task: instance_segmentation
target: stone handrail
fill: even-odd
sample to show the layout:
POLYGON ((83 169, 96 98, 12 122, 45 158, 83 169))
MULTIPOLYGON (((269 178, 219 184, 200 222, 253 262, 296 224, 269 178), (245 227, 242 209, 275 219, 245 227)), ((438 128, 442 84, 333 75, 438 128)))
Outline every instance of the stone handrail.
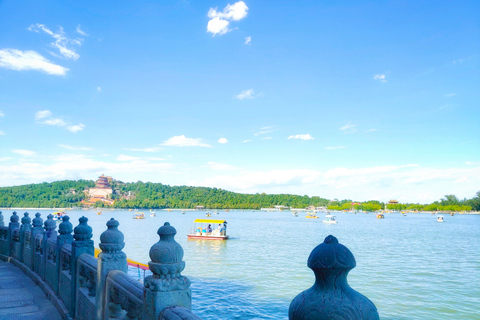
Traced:
POLYGON ((106 281, 106 301, 109 307, 108 312, 111 318, 120 318, 121 315, 125 314, 128 319, 136 319, 140 320, 143 319, 143 285, 123 272, 117 270, 109 271, 106 281))
MULTIPOLYGON (((78 226, 74 228, 65 215, 57 233, 54 217, 50 214, 44 224, 38 212, 32 222, 28 213, 24 214, 21 226, 17 213, 13 212, 8 226, 3 225, 4 218, 0 211, 0 258, 14 264, 23 270, 43 289, 65 319, 94 320, 121 319, 154 320, 199 320, 200 318, 191 312, 191 301, 190 280, 181 274, 185 267, 182 247, 175 240, 176 230, 167 222, 158 229, 159 241, 151 246, 149 267, 153 274, 145 278, 144 285, 127 275, 127 259, 122 250, 125 246, 123 233, 118 230, 119 223, 113 218, 107 222, 107 230, 101 234, 99 246, 102 252, 95 259, 92 231, 87 218, 81 216, 78 226)), ((316 280, 313 286, 298 295, 290 304, 289 313, 289 320, 320 320, 324 319, 359 320, 378 320, 379 316, 376 307, 369 299, 352 289, 347 282, 348 272, 356 266, 354 255, 333 236, 328 236, 323 243, 312 250, 307 266, 313 270, 316 280)))
POLYGON ((26 212, 20 222, 17 213, 13 212, 8 226, 4 226, 4 218, 0 211, 0 258, 14 264, 23 270, 42 288, 64 318, 87 320, 102 320, 118 318, 145 320, 170 319, 199 320, 199 317, 190 312, 191 302, 190 281, 179 273, 184 269, 183 248, 173 239, 177 231, 167 223, 158 230, 160 240, 152 246, 150 253, 151 261, 149 265, 153 275, 145 279, 145 286, 128 275, 126 256, 122 251, 124 246, 123 235, 118 229, 119 222, 112 218, 107 223, 107 230, 100 235, 100 247, 101 251, 97 260, 94 256, 94 245, 92 239, 92 230, 86 217, 80 217, 78 226, 74 228, 66 215, 58 228, 51 214, 43 223, 40 213, 36 213, 33 221, 26 212), (168 247, 167 251, 160 250, 168 247))

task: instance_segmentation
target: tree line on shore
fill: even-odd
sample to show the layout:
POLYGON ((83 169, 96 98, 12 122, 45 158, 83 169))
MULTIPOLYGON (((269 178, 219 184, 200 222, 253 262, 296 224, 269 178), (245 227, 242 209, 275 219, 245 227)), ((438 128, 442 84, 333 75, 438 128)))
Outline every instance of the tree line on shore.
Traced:
MULTIPOLYGON (((247 194, 237 193, 217 188, 182 186, 170 186, 159 183, 142 182, 126 183, 119 181, 113 181, 112 186, 114 192, 111 198, 115 200, 114 206, 109 206, 99 201, 94 206, 99 207, 128 208, 150 208, 154 209, 175 208, 193 209, 197 206, 203 206, 210 209, 246 209, 255 210, 281 205, 294 208, 305 208, 309 206, 326 207, 330 210, 354 210, 373 211, 382 210, 386 207, 391 210, 446 211, 480 211, 480 190, 473 199, 459 199, 453 195, 447 195, 443 198, 430 204, 387 204, 377 201, 355 202, 351 200, 332 201, 316 196, 303 196, 287 194, 247 194), (133 197, 125 197, 126 194, 133 194, 133 197)), ((30 184, 26 185, 0 188, 0 207, 49 208, 69 208, 82 206, 82 201, 88 197, 84 190, 95 186, 95 182, 90 180, 65 180, 50 183, 30 184)))

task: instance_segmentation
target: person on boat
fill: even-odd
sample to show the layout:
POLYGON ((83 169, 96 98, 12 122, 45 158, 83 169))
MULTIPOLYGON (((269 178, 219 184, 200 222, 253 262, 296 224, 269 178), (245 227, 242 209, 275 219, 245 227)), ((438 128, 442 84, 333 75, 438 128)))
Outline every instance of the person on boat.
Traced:
POLYGON ((206 231, 207 233, 211 233, 212 231, 212 230, 210 223, 207 227, 206 231))
POLYGON ((227 227, 227 223, 225 220, 223 223, 223 228, 225 232, 227 227))

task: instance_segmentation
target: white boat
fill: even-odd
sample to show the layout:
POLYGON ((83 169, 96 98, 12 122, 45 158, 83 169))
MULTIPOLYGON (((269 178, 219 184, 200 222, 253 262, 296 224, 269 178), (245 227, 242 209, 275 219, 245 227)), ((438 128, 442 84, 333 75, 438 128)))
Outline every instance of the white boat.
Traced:
POLYGON ((442 216, 438 216, 437 221, 438 222, 444 222, 444 217, 442 216))
POLYGON ((331 224, 337 224, 337 219, 336 221, 335 216, 331 215, 327 215, 325 216, 326 220, 321 221, 324 223, 331 224))
POLYGON ((190 231, 187 236, 188 239, 221 240, 226 240, 230 237, 226 233, 227 222, 225 220, 205 219, 196 219, 194 222, 194 227, 190 231))

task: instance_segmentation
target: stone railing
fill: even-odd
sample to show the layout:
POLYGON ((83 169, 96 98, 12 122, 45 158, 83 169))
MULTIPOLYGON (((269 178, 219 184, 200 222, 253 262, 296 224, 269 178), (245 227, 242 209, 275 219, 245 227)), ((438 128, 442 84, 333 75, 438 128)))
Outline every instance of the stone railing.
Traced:
MULTIPOLYGON (((157 230, 160 240, 151 247, 149 267, 153 275, 145 277, 143 284, 127 275, 127 261, 124 251, 124 234, 118 230, 119 222, 112 218, 107 223, 107 230, 101 234, 99 246, 101 251, 96 259, 94 255, 94 244, 92 240, 92 228, 87 224, 88 219, 84 217, 79 218, 79 224, 74 230, 68 216, 64 216, 57 233, 54 218, 50 214, 44 224, 38 212, 32 222, 27 212, 20 222, 17 213, 13 212, 8 226, 4 226, 4 218, 0 211, 0 258, 13 263, 26 272, 45 292, 65 319, 100 320, 115 319, 162 320, 199 320, 200 318, 191 312, 191 295, 189 279, 180 275, 185 267, 182 248, 175 240, 176 230, 167 222, 157 230)), ((323 243, 314 248, 309 257, 307 265, 315 273, 315 283, 311 288, 302 292, 291 302, 288 315, 290 320, 321 320, 325 319, 352 320, 378 320, 379 316, 375 305, 367 298, 351 288, 347 282, 347 274, 357 265, 353 254, 333 236, 328 236, 323 243)))
POLYGON ((113 218, 107 222, 107 230, 101 234, 99 246, 101 250, 97 260, 94 256, 94 244, 92 240, 92 229, 88 224, 88 219, 84 217, 79 218, 79 224, 74 230, 68 216, 64 216, 57 234, 56 223, 50 214, 44 224, 39 212, 32 220, 26 212, 20 222, 17 213, 13 212, 8 226, 4 226, 4 218, 0 211, 0 258, 14 264, 25 272, 42 288, 64 318, 87 320, 122 319, 155 320, 172 320, 176 319, 193 320, 201 319, 190 311, 191 303, 190 281, 181 274, 185 266, 183 259, 183 249, 174 239, 176 231, 168 222, 157 231, 161 239, 151 247, 150 254, 151 260, 149 264, 152 275, 145 278, 145 285, 127 275, 127 259, 122 250, 124 246, 124 236, 118 229, 119 223, 113 218))

